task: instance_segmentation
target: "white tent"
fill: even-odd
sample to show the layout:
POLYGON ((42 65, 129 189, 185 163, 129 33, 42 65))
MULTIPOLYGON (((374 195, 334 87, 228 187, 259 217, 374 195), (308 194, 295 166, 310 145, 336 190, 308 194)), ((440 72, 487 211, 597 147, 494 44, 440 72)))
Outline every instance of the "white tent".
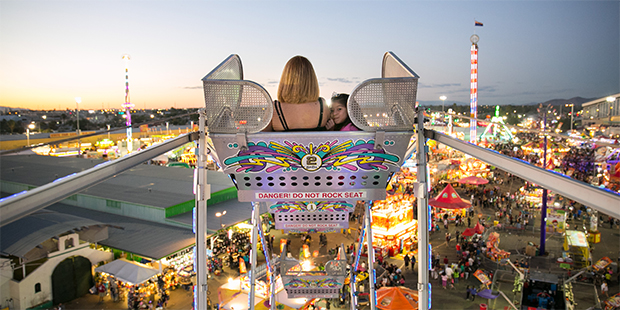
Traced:
POLYGON ((125 282, 133 284, 139 284, 144 282, 156 275, 160 273, 159 270, 134 261, 129 261, 125 259, 118 259, 96 268, 95 272, 103 272, 112 275, 119 280, 125 282))

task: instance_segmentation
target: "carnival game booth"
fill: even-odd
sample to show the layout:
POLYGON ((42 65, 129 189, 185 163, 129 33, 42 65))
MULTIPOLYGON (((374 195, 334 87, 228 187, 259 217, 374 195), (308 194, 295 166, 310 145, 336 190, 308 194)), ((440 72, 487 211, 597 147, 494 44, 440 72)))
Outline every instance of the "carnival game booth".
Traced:
POLYGON ((417 221, 414 217, 412 204, 415 202, 415 198, 399 194, 389 196, 386 200, 377 201, 373 201, 372 212, 373 245, 381 248, 388 249, 388 256, 394 256, 406 249, 417 248, 417 221))
MULTIPOLYGON (((267 211, 268 206, 282 205, 271 209, 278 226, 301 231, 314 231, 323 227, 331 229, 347 225, 343 219, 352 209, 340 204, 386 199, 385 188, 392 174, 398 171, 406 158, 416 116, 415 106, 418 76, 393 53, 387 52, 383 58, 381 78, 365 80, 353 90, 346 105, 351 122, 362 131, 336 132, 260 132, 271 124, 274 108, 272 98, 261 85, 244 79, 241 61, 238 55, 231 55, 207 75, 203 79, 206 108, 204 112, 210 137, 213 143, 210 147, 212 155, 237 187, 239 201, 253 203, 252 262, 256 259, 256 245, 263 236, 258 220, 260 212, 267 211), (338 207, 321 208, 330 204, 338 207)), ((300 264, 285 259, 280 263, 291 268, 280 268, 286 273, 282 275, 285 288, 290 296, 332 297, 343 285, 346 270, 340 270, 343 260, 330 261, 325 267, 326 271, 301 277, 289 269, 300 264), (328 291, 323 283, 329 283, 328 291)), ((369 203, 366 203, 366 240, 372 252, 372 235, 369 203)), ((371 286, 371 309, 375 309, 373 285, 371 286)), ((270 270, 270 254, 264 249, 270 270)), ((368 255, 370 265, 374 255, 368 255)))

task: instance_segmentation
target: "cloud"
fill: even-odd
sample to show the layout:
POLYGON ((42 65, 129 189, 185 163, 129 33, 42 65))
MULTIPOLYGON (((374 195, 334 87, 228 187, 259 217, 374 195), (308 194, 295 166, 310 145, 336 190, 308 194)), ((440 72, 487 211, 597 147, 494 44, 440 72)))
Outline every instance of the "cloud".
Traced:
POLYGON ((328 81, 332 82, 349 83, 356 83, 358 79, 356 78, 351 79, 345 78, 327 78, 328 81))
POLYGON ((455 83, 437 84, 430 84, 428 85, 423 83, 419 83, 418 87, 421 88, 440 88, 453 87, 457 87, 461 86, 461 83, 455 83))
POLYGON ((201 89, 204 87, 201 85, 199 86, 188 86, 181 88, 184 89, 201 89))

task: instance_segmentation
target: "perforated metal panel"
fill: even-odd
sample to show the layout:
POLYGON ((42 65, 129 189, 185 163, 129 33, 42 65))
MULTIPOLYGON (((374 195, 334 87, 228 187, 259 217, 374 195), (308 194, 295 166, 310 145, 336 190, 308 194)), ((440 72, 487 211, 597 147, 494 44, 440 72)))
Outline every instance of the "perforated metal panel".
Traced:
POLYGON ((311 298, 334 298, 338 297, 338 293, 344 284, 346 273, 346 257, 342 245, 339 250, 339 259, 328 261, 325 265, 325 271, 303 271, 298 260, 288 257, 283 254, 280 259, 280 272, 283 284, 289 298, 296 298, 300 297, 311 298))
POLYGON ((349 116, 353 123, 362 130, 368 131, 383 130, 387 131, 410 130, 414 126, 417 85, 419 76, 414 72, 392 52, 388 52, 383 56, 382 69, 382 78, 366 80, 356 87, 351 94, 347 103, 349 116))
POLYGON ((285 233, 296 232, 331 232, 349 228, 349 214, 354 211, 355 207, 353 204, 342 201, 320 201, 316 202, 312 201, 293 201, 291 202, 279 202, 270 206, 270 213, 273 213, 276 229, 283 229, 285 233))
POLYGON ((366 80, 356 87, 350 96, 348 102, 348 113, 353 123, 362 130, 369 131, 384 130, 388 131, 405 130, 412 130, 415 116, 415 106, 417 86, 417 79, 413 78, 392 78, 388 79, 382 78, 376 79, 366 80))
POLYGON ((246 137, 227 134, 214 134, 210 135, 219 158, 221 167, 231 178, 238 188, 238 200, 243 201, 266 201, 273 203, 280 201, 349 201, 385 199, 385 188, 392 174, 399 170, 413 132, 386 132, 383 138, 376 146, 375 141, 378 136, 370 132, 339 132, 335 137, 333 132, 312 132, 260 133, 247 136, 247 149, 237 139, 246 137))
POLYGON ((205 98, 207 125, 211 133, 230 133, 247 132, 252 133, 261 131, 270 123, 273 111, 272 99, 265 89, 255 82, 242 80, 243 76, 241 61, 237 55, 231 55, 207 75, 203 79, 203 85, 205 98))

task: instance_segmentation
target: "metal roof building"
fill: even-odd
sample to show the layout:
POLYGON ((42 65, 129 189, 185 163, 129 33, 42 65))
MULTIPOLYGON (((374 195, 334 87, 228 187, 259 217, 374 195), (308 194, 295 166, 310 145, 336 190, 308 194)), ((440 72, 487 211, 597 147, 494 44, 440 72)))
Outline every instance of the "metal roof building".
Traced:
MULTIPOLYGON (((95 241, 100 244, 154 259, 160 259, 194 244, 194 235, 192 231, 192 209, 194 205, 193 182, 193 170, 184 168, 172 168, 146 164, 137 166, 110 179, 106 180, 64 200, 28 217, 2 228, 2 244, 0 250, 8 254, 21 255, 23 251, 29 251, 41 244, 42 238, 48 239, 60 233, 83 226, 104 225, 108 227, 108 239, 95 241), (58 223, 38 224, 44 213, 48 217, 57 217, 58 223), (12 233, 7 232, 8 227, 20 227, 12 233), (41 236, 29 241, 26 236, 41 236), (24 250, 15 251, 16 247, 24 250)), ((28 155, 24 156, 2 156, 0 168, 0 184, 2 188, 2 195, 6 196, 43 185, 63 177, 92 168, 104 161, 79 158, 28 155)), ((223 224, 233 224, 251 217, 251 203, 239 203, 236 198, 236 190, 228 177, 220 172, 208 171, 208 182, 211 186, 212 198, 208 207, 208 227, 212 232, 220 228, 220 218, 215 218, 215 213, 227 210, 227 214, 222 218, 223 224), (225 202, 213 203, 219 200, 225 202)))

